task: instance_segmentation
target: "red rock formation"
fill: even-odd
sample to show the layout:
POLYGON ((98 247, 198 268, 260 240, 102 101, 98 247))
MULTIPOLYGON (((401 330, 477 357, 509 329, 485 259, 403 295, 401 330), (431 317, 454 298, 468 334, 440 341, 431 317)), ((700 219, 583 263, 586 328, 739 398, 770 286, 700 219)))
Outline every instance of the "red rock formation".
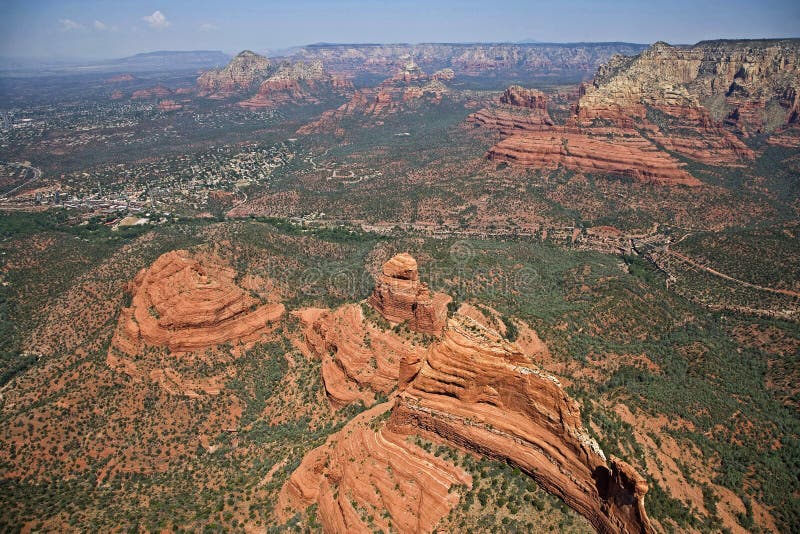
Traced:
POLYGON ((176 111, 182 109, 183 105, 173 100, 168 99, 162 100, 159 104, 159 109, 162 111, 176 111))
POLYGON ((526 89, 517 85, 513 85, 506 89, 500 98, 500 102, 507 105, 547 111, 547 99, 543 92, 533 89, 526 89))
POLYGON ((582 426, 578 405, 563 392, 557 379, 540 370, 516 346, 505 341, 495 332, 466 317, 457 315, 450 319, 442 340, 431 347, 423 361, 411 363, 409 372, 402 371, 408 362, 401 362, 401 372, 405 376, 386 428, 401 434, 417 433, 444 440, 477 452, 513 463, 588 519, 599 532, 616 533, 653 532, 643 505, 648 484, 628 464, 616 458, 607 459, 597 444, 582 426))
POLYGON ((455 78, 455 74, 452 68, 446 68, 434 72, 431 76, 431 80, 436 80, 444 82, 449 82, 455 78))
POLYGON ((177 250, 162 255, 148 269, 142 269, 128 287, 132 297, 131 305, 122 310, 116 332, 112 340, 112 349, 131 356, 139 353, 144 345, 163 346, 174 352, 197 351, 227 342, 254 341, 270 330, 270 325, 284 313, 284 306, 279 303, 263 303, 236 284, 236 272, 213 256, 195 256, 184 250, 177 250))
POLYGON ((406 63, 402 69, 397 70, 393 76, 387 80, 383 82, 383 85, 409 85, 429 80, 427 75, 413 60, 406 63))
POLYGON ((638 181, 666 185, 700 186, 700 182, 683 169, 679 162, 641 137, 627 138, 618 137, 611 141, 582 134, 547 132, 532 132, 507 138, 490 149, 488 154, 489 160, 506 161, 539 168, 550 169, 556 168, 560 165, 568 169, 586 173, 609 174, 627 176, 638 181))
POLYGON ((124 93, 119 90, 115 90, 111 93, 110 97, 111 99, 116 100, 122 99, 124 97, 124 93))
POLYGON ((213 69, 202 74, 197 80, 198 95, 214 98, 226 98, 252 88, 257 83, 264 79, 269 73, 271 66, 269 59, 249 51, 245 50, 232 59, 228 65, 221 69, 213 69))
POLYGON ((439 103, 450 91, 444 82, 452 79, 450 68, 439 71, 433 76, 429 77, 413 62, 409 62, 392 76, 374 88, 361 89, 355 92, 348 102, 336 109, 324 112, 319 119, 300 128, 297 133, 308 134, 336 130, 339 121, 346 117, 357 115, 375 116, 395 113, 422 102, 439 103))
POLYGON ((393 332, 383 330, 365 320, 360 304, 349 304, 335 310, 311 309, 295 312, 304 324, 302 350, 322 360, 322 376, 327 396, 334 407, 339 408, 361 400, 366 406, 374 403, 378 394, 387 395, 396 387, 401 359, 414 358, 413 354, 423 352, 420 348, 414 346, 393 332))
POLYGON ((510 86, 499 98, 500 105, 484 108, 469 116, 467 120, 472 123, 498 132, 502 135, 513 135, 523 132, 536 132, 549 129, 554 124, 547 111, 547 96, 534 89, 524 89, 519 86, 510 86))
POLYGON ((120 74, 112 77, 104 81, 110 84, 127 82, 132 81, 136 79, 133 75, 126 73, 120 74))
POLYGON ((599 68, 592 84, 584 86, 577 109, 577 119, 585 126, 601 121, 627 127, 637 124, 646 126, 652 119, 647 109, 667 115, 668 126, 659 142, 667 148, 699 161, 714 165, 737 165, 740 161, 753 159, 755 154, 737 138, 722 128, 723 124, 745 137, 753 133, 772 132, 795 119, 796 94, 800 86, 800 45, 790 40, 768 41, 706 41, 690 47, 673 47, 665 43, 658 43, 635 57, 616 56, 599 68))
POLYGON ((252 108, 274 107, 291 103, 296 104, 305 104, 318 103, 324 93, 334 91, 349 91, 351 85, 339 79, 335 79, 325 71, 321 62, 317 61, 310 63, 284 63, 277 72, 262 82, 256 95, 238 104, 243 107, 252 108))
POLYGON ((139 99, 162 98, 171 95, 172 91, 168 88, 161 85, 157 85, 157 86, 150 88, 138 90, 133 93, 131 98, 135 100, 139 99))
POLYGON ((369 299, 369 303, 390 322, 397 323, 408 322, 410 328, 423 333, 439 334, 444 326, 447 315, 447 304, 452 300, 449 296, 439 293, 431 293, 426 284, 419 281, 416 259, 408 254, 404 253, 396 255, 385 263, 374 292, 369 299))
POLYGON ((354 91, 354 87, 351 80, 341 76, 331 76, 331 86, 333 90, 343 94, 354 91))
POLYGON ((376 528, 383 532, 418 533, 431 532, 435 526, 458 502, 459 495, 450 491, 453 486, 460 484, 471 487, 472 478, 461 469, 425 451, 408 441, 405 436, 383 428, 373 429, 369 422, 387 411, 391 405, 385 403, 360 414, 337 433, 331 436, 325 444, 307 454, 300 465, 283 487, 279 495, 277 506, 279 517, 285 521, 297 511, 318 503, 318 515, 324 532, 369 533, 376 528), (359 510, 365 510, 375 523, 370 526, 363 521, 359 510))

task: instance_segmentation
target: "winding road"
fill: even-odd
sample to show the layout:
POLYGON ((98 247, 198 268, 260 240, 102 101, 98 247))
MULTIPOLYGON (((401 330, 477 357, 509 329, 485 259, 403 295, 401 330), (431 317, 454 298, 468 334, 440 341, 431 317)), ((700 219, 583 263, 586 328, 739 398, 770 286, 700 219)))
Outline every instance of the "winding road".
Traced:
POLYGON ((8 191, 4 193, 0 194, 0 198, 6 198, 10 195, 30 184, 40 179, 42 175, 42 171, 35 167, 29 165, 25 165, 20 163, 8 163, 11 165, 16 165, 33 171, 33 177, 22 184, 15 187, 8 191))

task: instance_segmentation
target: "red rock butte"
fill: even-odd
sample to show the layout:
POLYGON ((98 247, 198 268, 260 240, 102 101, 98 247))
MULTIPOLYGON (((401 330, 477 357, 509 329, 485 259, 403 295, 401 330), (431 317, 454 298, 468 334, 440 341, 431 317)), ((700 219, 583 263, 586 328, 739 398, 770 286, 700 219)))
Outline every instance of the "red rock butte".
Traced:
POLYGON ((256 340, 271 329, 270 323, 276 321, 284 312, 284 304, 263 302, 236 284, 236 271, 223 263, 219 258, 211 255, 194 255, 184 250, 176 250, 162 255, 148 268, 141 270, 129 285, 128 290, 132 296, 131 305, 121 311, 119 323, 111 345, 122 352, 131 355, 138 353, 143 345, 164 346, 175 352, 193 351, 228 342, 248 342, 256 340))
POLYGON ((387 429, 400 434, 419 434, 436 439, 441 439, 473 451, 513 463, 586 518, 600 533, 633 533, 653 531, 644 507, 644 497, 648 489, 647 483, 631 466, 616 458, 607 458, 582 425, 578 405, 562 389, 557 379, 536 367, 517 345, 507 342, 496 332, 468 317, 457 315, 450 319, 441 340, 433 345, 421 361, 401 361, 401 380, 395 406, 387 423, 387 429))
POLYGON ((581 172, 627 176, 637 181, 665 185, 700 186, 701 182, 688 173, 678 161, 665 152, 659 150, 652 144, 641 137, 625 138, 620 137, 614 142, 584 134, 550 132, 544 131, 512 136, 501 141, 489 150, 487 157, 491 160, 512 162, 545 169, 556 169, 559 165, 568 169, 581 172))
POLYGON ((394 256, 384 264, 375 289, 368 302, 385 318, 392 323, 402 323, 407 321, 410 328, 415 331, 437 335, 441 333, 447 318, 447 305, 452 299, 443 293, 432 293, 426 284, 420 281, 416 260, 406 252, 394 256))

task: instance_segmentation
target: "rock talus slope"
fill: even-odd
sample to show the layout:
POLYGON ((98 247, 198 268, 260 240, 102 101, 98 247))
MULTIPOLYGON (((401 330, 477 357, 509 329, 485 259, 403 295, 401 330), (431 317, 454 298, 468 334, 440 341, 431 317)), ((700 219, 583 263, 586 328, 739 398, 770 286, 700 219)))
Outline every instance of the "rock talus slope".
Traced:
POLYGON ((421 433, 450 442, 473 451, 513 463, 588 519, 599 532, 620 533, 653 532, 643 505, 648 484, 629 465, 615 457, 607 458, 597 444, 583 428, 577 404, 567 396, 556 379, 540 370, 514 345, 505 341, 495 332, 466 317, 456 315, 449 321, 442 340, 431 347, 421 364, 414 361, 412 370, 400 384, 395 406, 386 427, 397 433, 421 433))

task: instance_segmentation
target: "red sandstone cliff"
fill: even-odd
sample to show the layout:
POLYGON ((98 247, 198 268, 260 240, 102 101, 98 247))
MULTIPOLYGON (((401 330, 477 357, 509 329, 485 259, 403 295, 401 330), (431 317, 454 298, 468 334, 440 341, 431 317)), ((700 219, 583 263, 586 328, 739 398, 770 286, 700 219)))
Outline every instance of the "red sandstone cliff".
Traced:
POLYGON ((561 388, 558 380, 537 368, 516 345, 506 342, 495 332, 464 316, 457 315, 449 321, 442 340, 430 348, 421 362, 401 362, 401 372, 405 377, 386 428, 399 433, 422 433, 486 455, 511 462, 533 477, 550 492, 560 497, 571 507, 586 517, 599 532, 620 533, 653 532, 643 505, 648 484, 628 464, 614 457, 607 458, 582 425, 578 406, 561 388))
POLYGON ((360 401, 367 405, 374 403, 377 395, 387 395, 396 388, 401 359, 412 359, 423 350, 391 331, 385 331, 364 318, 361 305, 349 304, 335 310, 307 309, 296 312, 304 327, 301 347, 305 352, 322 360, 322 377, 328 399, 336 409, 360 401))
POLYGON ((687 172, 678 161, 640 137, 629 138, 619 137, 609 140, 580 133, 562 133, 544 131, 527 133, 510 137, 493 146, 488 153, 489 160, 507 161, 545 169, 556 169, 559 165, 578 172, 626 176, 640 182, 647 182, 662 185, 676 185, 697 186, 702 184, 687 172))

